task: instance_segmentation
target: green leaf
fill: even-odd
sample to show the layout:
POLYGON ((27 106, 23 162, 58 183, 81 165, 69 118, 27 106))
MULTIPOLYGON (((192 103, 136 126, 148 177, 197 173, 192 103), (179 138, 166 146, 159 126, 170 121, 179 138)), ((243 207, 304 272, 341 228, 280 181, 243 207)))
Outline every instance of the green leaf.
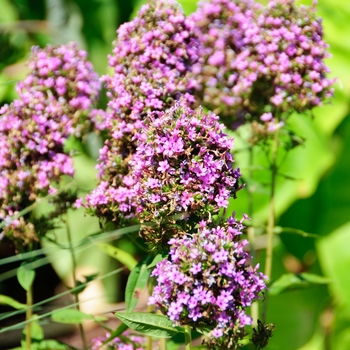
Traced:
POLYGON ((82 323, 84 319, 90 319, 94 318, 90 315, 84 313, 76 309, 67 309, 63 310, 57 310, 52 313, 51 319, 55 322, 69 324, 80 324, 82 323))
POLYGON ((156 338, 170 338, 183 330, 179 327, 175 328, 170 320, 165 316, 139 312, 131 313, 118 312, 114 315, 128 326, 133 329, 143 334, 156 338))
POLYGON ((157 254, 151 263, 151 264, 148 265, 148 268, 151 268, 157 265, 157 263, 163 260, 167 259, 168 255, 168 254, 163 253, 161 254, 157 254))
POLYGON ((128 279, 126 287, 125 292, 126 312, 132 312, 134 309, 139 299, 141 293, 147 284, 150 274, 150 270, 147 266, 151 259, 150 255, 146 257, 140 261, 137 265, 131 272, 128 279))
POLYGON ((314 286, 320 284, 327 284, 331 282, 331 279, 321 276, 307 273, 295 274, 290 273, 282 275, 279 279, 272 283, 269 289, 269 295, 277 295, 285 291, 290 290, 302 289, 314 286))
POLYGON ((278 234, 285 233, 299 235, 303 237, 310 238, 319 238, 320 236, 320 235, 309 233, 302 230, 293 228, 276 226, 275 228, 274 226, 274 233, 278 234))
POLYGON ((110 341, 119 336, 125 331, 129 328, 128 327, 126 324, 122 323, 121 323, 117 329, 113 332, 111 334, 103 343, 106 344, 110 341))
POLYGON ((10 297, 4 295, 0 295, 0 304, 8 305, 16 309, 21 309, 26 308, 26 305, 19 302, 10 297))
POLYGON ((70 349, 68 346, 62 343, 55 340, 42 340, 44 341, 40 342, 38 346, 38 350, 57 350, 70 349))
POLYGON ((350 281, 349 276, 350 256, 349 251, 350 229, 350 220, 348 223, 340 227, 327 236, 321 239, 317 243, 317 253, 323 273, 334 281, 330 286, 331 291, 337 303, 338 303, 343 307, 345 306, 347 310, 350 310, 350 281))
MULTIPOLYGON (((33 315, 31 321, 30 332, 32 341, 38 342, 43 340, 44 338, 44 332, 42 328, 39 324, 39 323, 36 319, 37 315, 33 315)), ((27 328, 25 327, 22 332, 25 339, 26 331, 27 333, 27 328)))
POLYGON ((18 268, 17 273, 17 277, 18 281, 23 288, 24 289, 27 291, 30 289, 33 283, 35 276, 35 270, 31 269, 28 268, 27 265, 22 265, 18 268))
POLYGON ((114 258, 124 265, 131 271, 132 271, 137 264, 137 262, 135 258, 130 254, 110 244, 106 243, 97 243, 97 246, 106 254, 114 258))

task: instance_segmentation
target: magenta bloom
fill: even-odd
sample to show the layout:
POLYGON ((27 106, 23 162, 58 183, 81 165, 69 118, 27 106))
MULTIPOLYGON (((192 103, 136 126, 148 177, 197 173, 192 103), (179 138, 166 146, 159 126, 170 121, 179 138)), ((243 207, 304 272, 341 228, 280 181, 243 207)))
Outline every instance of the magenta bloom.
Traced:
MULTIPOLYGON (((141 126, 139 122, 143 120, 149 112, 166 110, 174 104, 180 97, 190 105, 195 101, 193 94, 197 86, 196 80, 188 74, 192 71, 192 67, 199 59, 199 43, 194 34, 194 24, 186 18, 179 4, 175 1, 154 0, 143 6, 137 16, 130 22, 124 24, 117 30, 118 36, 114 44, 113 54, 109 56, 109 64, 113 71, 113 75, 104 77, 109 97, 107 122, 111 130, 111 137, 100 152, 100 157, 98 166, 100 182, 95 190, 86 197, 86 206, 91 213, 105 219, 117 221, 135 216, 135 209, 132 198, 133 194, 131 188, 133 184, 131 171, 129 164, 137 146, 134 137, 139 131, 141 126)), ((165 172, 167 164, 159 165, 165 172)))
POLYGON ((198 11, 191 16, 197 26, 198 33, 204 46, 202 62, 196 69, 202 88, 202 96, 205 106, 216 111, 227 125, 232 128, 245 121, 265 122, 259 117, 267 113, 272 113, 274 120, 267 123, 273 128, 278 127, 278 122, 294 111, 301 112, 322 104, 323 99, 333 96, 331 86, 334 81, 325 77, 329 70, 323 61, 328 57, 328 46, 323 39, 322 21, 316 17, 315 7, 296 6, 293 0, 271 0, 265 8, 251 0, 231 1, 227 0, 200 1, 198 11))
POLYGON ((232 217, 222 226, 202 221, 196 233, 180 238, 174 238, 169 241, 170 249, 169 259, 159 262, 151 274, 157 278, 157 284, 149 301, 149 305, 156 305, 177 325, 184 325, 189 324, 195 328, 203 326, 212 327, 211 336, 213 343, 223 341, 228 342, 232 339, 238 339, 244 335, 243 327, 251 323, 250 317, 244 311, 255 300, 260 299, 259 294, 266 288, 263 274, 257 272, 258 266, 253 269, 249 265, 248 261, 250 257, 248 253, 244 251, 244 246, 249 242, 240 240, 243 219, 239 223, 232 217))
MULTIPOLYGON (((86 52, 78 49, 74 43, 55 47, 49 46, 44 49, 34 47, 28 63, 31 72, 25 79, 17 84, 16 89, 20 98, 9 105, 3 106, 0 111, 0 167, 1 171, 0 192, 0 219, 9 221, 4 230, 8 235, 25 243, 37 239, 34 225, 22 218, 13 221, 10 217, 33 203, 40 197, 55 193, 57 187, 63 175, 74 176, 73 159, 64 150, 64 142, 72 135, 80 137, 92 128, 93 121, 90 115, 98 99, 101 85, 98 76, 94 71, 91 63, 86 60, 86 52)), ((61 201, 69 201, 67 197, 61 201)))
MULTIPOLYGON (((151 222, 161 224, 166 223, 178 214, 182 214, 186 217, 197 218, 206 218, 215 213, 221 208, 226 208, 228 204, 228 198, 235 195, 239 187, 238 181, 241 175, 239 169, 233 169, 233 157, 231 153, 233 146, 233 139, 229 138, 223 131, 223 125, 218 122, 218 117, 212 113, 205 113, 200 109, 193 111, 182 101, 165 112, 151 114, 142 124, 141 132, 135 136, 138 142, 136 153, 130 162, 134 181, 134 200, 137 207, 137 215, 142 223, 151 222)), ((144 238, 153 244, 155 237, 148 232, 155 230, 165 244, 172 235, 171 230, 163 228, 165 231, 147 228, 144 238)))

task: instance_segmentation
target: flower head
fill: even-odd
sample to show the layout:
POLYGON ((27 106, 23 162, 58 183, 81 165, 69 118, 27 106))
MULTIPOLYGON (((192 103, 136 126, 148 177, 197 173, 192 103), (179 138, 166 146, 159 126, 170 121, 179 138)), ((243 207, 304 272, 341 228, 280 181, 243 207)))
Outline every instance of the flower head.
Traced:
MULTIPOLYGON (((0 192, 0 219, 9 220, 3 231, 27 243, 35 237, 34 226, 22 218, 17 221, 10 218, 39 198, 54 193, 63 175, 74 176, 73 159, 64 150, 64 142, 72 135, 80 137, 91 128, 90 113, 97 101, 100 88, 99 78, 86 58, 86 52, 78 49, 74 43, 56 47, 50 46, 43 49, 34 47, 28 65, 31 71, 29 75, 16 86, 19 98, 9 105, 3 106, 0 111, 0 167, 1 171, 0 192)), ((68 202, 74 199, 66 197, 68 202)))
POLYGON ((92 350, 144 350, 145 348, 146 339, 144 337, 130 334, 129 332, 124 332, 122 338, 116 337, 110 341, 106 344, 102 344, 111 336, 108 332, 105 337, 98 337, 93 339, 93 343, 91 349, 92 350))
MULTIPOLYGON (((228 207, 228 198, 235 195, 239 187, 238 182, 241 175, 239 169, 233 169, 233 157, 231 153, 233 142, 223 131, 223 125, 218 122, 218 117, 212 113, 205 113, 200 109, 193 111, 182 101, 165 112, 153 113, 142 124, 142 131, 136 136, 138 143, 135 155, 130 162, 134 181, 134 191, 137 214, 142 222, 150 222, 162 224, 163 221, 167 222, 172 216, 182 213, 187 217, 196 218, 207 218, 220 209, 228 207)), ((165 242, 171 237, 162 234, 162 238, 165 242)), ((148 238, 149 230, 145 237, 149 240, 154 240, 154 236, 148 238)))
POLYGON ((159 262, 152 273, 158 280, 148 304, 155 305, 177 325, 189 324, 194 327, 208 326, 212 328, 211 335, 212 339, 224 337, 239 337, 243 335, 242 328, 246 325, 251 323, 250 317, 245 314, 245 309, 255 300, 259 299, 259 293, 265 289, 264 276, 257 271, 258 266, 253 269, 248 264, 249 254, 243 250, 248 241, 240 239, 243 219, 238 223, 232 216, 224 225, 220 226, 203 222, 195 234, 169 240, 170 250, 169 259, 159 262))
POLYGON ((236 1, 222 0, 201 1, 197 11, 193 16, 198 29, 198 33, 204 45, 202 66, 197 68, 201 84, 204 104, 222 116, 225 123, 230 127, 234 127, 247 120, 262 122, 261 116, 267 113, 272 113, 278 122, 293 111, 301 112, 320 105, 324 99, 331 96, 333 80, 327 79, 326 75, 329 71, 323 60, 329 56, 327 51, 328 46, 323 39, 322 23, 316 16, 315 7, 296 6, 293 0, 271 0, 266 8, 256 4, 251 0, 236 1))
POLYGON ((199 60, 199 42, 193 33, 194 23, 186 18, 179 4, 175 1, 155 0, 143 6, 136 17, 130 22, 123 24, 118 30, 118 37, 114 44, 113 54, 109 56, 109 64, 113 71, 113 75, 104 77, 110 101, 108 105, 108 111, 111 134, 111 139, 107 141, 100 154, 99 171, 100 182, 97 188, 87 196, 87 202, 86 207, 97 216, 114 220, 133 217, 135 213, 130 190, 132 179, 130 172, 129 162, 135 152, 136 144, 133 137, 138 133, 141 127, 140 121, 144 119, 150 111, 163 111, 172 106, 176 100, 182 97, 189 105, 195 101, 193 95, 197 85, 196 80, 189 75, 194 64, 199 60))

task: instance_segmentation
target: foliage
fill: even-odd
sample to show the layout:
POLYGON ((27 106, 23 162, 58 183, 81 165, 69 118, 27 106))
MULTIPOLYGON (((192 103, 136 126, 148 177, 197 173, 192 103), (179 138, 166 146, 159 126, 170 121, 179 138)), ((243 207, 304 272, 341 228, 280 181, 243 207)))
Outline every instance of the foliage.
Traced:
MULTIPOLYGON (((275 205, 278 225, 281 229, 275 228, 274 253, 266 323, 260 323, 252 335, 265 341, 263 332, 276 328, 266 349, 307 350, 321 350, 327 341, 335 350, 350 348, 350 301, 348 272, 349 258, 347 244, 349 237, 349 189, 347 178, 349 172, 350 132, 349 112, 350 90, 349 50, 348 46, 350 9, 343 0, 319 0, 316 15, 322 17, 326 42, 330 44, 330 51, 333 57, 326 60, 333 76, 338 78, 332 103, 313 109, 312 115, 292 114, 279 134, 284 145, 278 149, 277 159, 280 165, 276 177, 275 205)), ((50 234, 41 241, 42 249, 9 258, 1 257, 0 266, 5 268, 15 261, 24 262, 18 270, 0 273, 0 283, 17 273, 20 284, 28 292, 34 278, 34 271, 40 265, 52 263, 61 278, 65 280, 75 266, 91 265, 98 275, 76 283, 66 294, 74 293, 79 296, 80 292, 93 281, 106 280, 105 296, 110 295, 119 288, 120 278, 112 279, 115 275, 119 276, 122 269, 111 270, 110 265, 116 266, 114 259, 131 270, 125 294, 126 312, 115 314, 127 325, 154 337, 169 337, 186 332, 182 327, 174 328, 164 316, 132 312, 139 301, 139 294, 145 288, 152 268, 163 260, 165 256, 140 258, 146 248, 137 235, 138 227, 115 227, 106 225, 101 229, 96 219, 84 215, 84 209, 67 212, 73 242, 66 239, 66 223, 58 219, 50 229, 50 234), (70 250, 74 251, 76 262, 71 262, 70 250)), ((134 17, 144 0, 127 2, 108 0, 87 2, 78 0, 35 2, 30 0, 16 1, 3 0, 0 18, 0 104, 10 103, 15 99, 14 84, 28 74, 24 64, 32 45, 61 44, 72 40, 78 42, 79 47, 87 49, 91 61, 99 74, 106 74, 107 56, 112 50, 112 42, 119 24, 134 17)), ((252 220, 247 233, 254 231, 254 263, 261 262, 264 268, 266 240, 265 227, 269 211, 271 167, 271 156, 269 143, 253 148, 254 167, 250 162, 249 127, 226 132, 235 138, 234 158, 241 171, 246 188, 238 192, 236 200, 231 200, 226 212, 248 213, 252 220)), ((76 182, 71 185, 80 197, 95 188, 96 159, 108 132, 103 130, 96 134, 87 134, 85 139, 70 138, 66 150, 73 156, 76 182)), ((65 345, 52 340, 44 340, 40 324, 49 317, 58 322, 82 323, 84 319, 102 320, 74 309, 75 302, 66 309, 31 316, 27 322, 1 328, 0 333, 5 334, 12 329, 25 326, 31 321, 30 335, 34 349, 65 349, 65 345)), ((24 205, 23 217, 35 216, 38 220, 50 211, 49 201, 55 198, 55 193, 32 206, 24 205)), ((7 289, 7 295, 0 295, 0 302, 17 310, 0 316, 0 321, 27 310, 27 304, 15 300, 7 289)), ((188 14, 196 10, 196 0, 181 0, 184 10, 188 14)), ((105 108, 107 98, 102 95, 98 108, 105 108)), ((110 333, 114 336, 121 335, 125 327, 110 333)), ((34 312, 41 306, 40 302, 33 305, 34 312)), ((22 346, 26 347, 24 331, 22 346)), ((247 343, 243 349, 253 349, 247 343)), ((64 178, 61 187, 68 183, 64 178)), ((298 1, 310 5, 310 1, 298 1)))

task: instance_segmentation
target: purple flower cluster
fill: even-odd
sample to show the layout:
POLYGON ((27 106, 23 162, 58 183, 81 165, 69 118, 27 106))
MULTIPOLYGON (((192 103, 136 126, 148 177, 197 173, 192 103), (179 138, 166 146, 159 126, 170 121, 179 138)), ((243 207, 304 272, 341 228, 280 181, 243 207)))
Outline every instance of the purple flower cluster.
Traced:
POLYGON ((173 0, 154 0, 143 6, 136 17, 130 22, 122 24, 117 31, 118 35, 112 55, 109 56, 109 64, 113 71, 113 76, 104 77, 109 91, 108 95, 110 99, 109 106, 118 121, 123 120, 126 125, 119 126, 117 130, 129 132, 137 119, 142 119, 148 111, 163 110, 170 106, 182 95, 190 103, 194 102, 193 92, 197 85, 196 79, 189 77, 192 65, 198 61, 199 55, 199 42, 193 34, 194 24, 186 18, 178 2, 173 0))
POLYGON ((139 130, 140 126, 139 121, 144 119, 150 111, 163 111, 172 106, 180 96, 189 104, 195 101, 193 95, 197 84, 195 78, 189 75, 194 64, 199 60, 199 42, 193 34, 195 25, 186 18, 179 4, 175 1, 155 0, 143 6, 135 19, 128 23, 123 24, 118 30, 118 35, 113 52, 109 57, 109 65, 113 70, 113 75, 104 77, 108 91, 109 98, 107 123, 111 130, 111 139, 105 142, 105 146, 101 149, 98 168, 101 181, 96 189, 86 197, 86 206, 90 212, 102 218, 117 220, 133 216, 132 194, 128 189, 132 184, 129 163, 136 149, 136 144, 133 137, 139 130))
MULTIPOLYGON (((238 182, 241 175, 239 169, 233 169, 233 157, 230 152, 233 147, 233 141, 223 131, 223 125, 218 122, 218 117, 212 113, 205 113, 200 109, 194 111, 187 106, 186 101, 182 100, 164 112, 153 112, 142 122, 138 122, 140 131, 134 136, 134 141, 137 145, 135 153, 129 160, 129 175, 122 177, 122 185, 116 188, 109 185, 108 181, 104 181, 86 198, 89 204, 111 206, 111 210, 118 210, 126 216, 133 212, 142 223, 160 223, 179 213, 186 213, 186 217, 207 217, 219 210, 228 206, 228 198, 235 195, 239 187, 238 182)), ((157 234, 165 245, 172 235, 170 231, 166 234, 159 232, 157 226, 157 234)), ((148 235, 145 231, 144 238, 151 243, 157 241, 154 235, 148 235)), ((102 149, 102 155, 107 148, 102 149)))
POLYGON ((245 310, 255 300, 259 299, 259 293, 266 288, 263 275, 257 271, 258 265, 253 270, 248 264, 249 254, 243 250, 248 241, 240 239, 243 220, 247 217, 238 222, 232 216, 224 225, 219 226, 203 221, 199 222, 198 232, 192 235, 170 240, 170 255, 169 260, 164 260, 158 263, 152 273, 157 279, 157 283, 149 300, 149 305, 157 305, 176 325, 184 325, 189 324, 194 327, 207 326, 212 328, 210 334, 212 338, 228 337, 233 334, 237 335, 240 329, 251 323, 250 317, 246 315, 245 310))
MULTIPOLYGON (((230 152, 233 147, 233 141, 223 131, 223 125, 218 122, 218 117, 212 113, 205 113, 200 109, 193 111, 181 100, 173 107, 162 113, 153 113, 142 124, 141 132, 135 136, 139 142, 134 158, 130 161, 133 171, 135 202, 137 206, 137 215, 141 222, 159 222, 166 221, 173 215, 184 213, 191 217, 206 217, 218 212, 219 208, 226 208, 228 204, 228 198, 235 195, 238 188, 238 181, 241 175, 239 169, 233 169, 233 157, 230 152)), ((165 243, 171 238, 162 234, 165 243)), ((154 240, 154 236, 147 239, 154 240)))
POLYGON ((38 197, 42 197, 54 193, 62 175, 72 176, 74 172, 72 158, 64 152, 64 142, 71 134, 79 137, 91 127, 90 112, 97 101, 100 89, 100 84, 98 76, 94 71, 91 63, 86 60, 86 51, 78 50, 75 44, 69 44, 56 47, 48 46, 44 50, 34 46, 28 65, 31 72, 23 81, 18 83, 16 88, 19 98, 9 105, 3 106, 0 110, 0 167, 1 171, 0 190, 0 219, 9 221, 4 231, 15 237, 22 237, 23 241, 28 242, 26 238, 33 229, 32 224, 26 222, 23 218, 12 221, 10 217, 36 201, 38 197))
POLYGON ((145 348, 146 339, 141 336, 131 335, 127 332, 124 332, 122 337, 117 337, 110 341, 106 344, 102 344, 111 336, 108 332, 105 337, 94 338, 91 350, 144 350, 145 348))
POLYGON ((329 71, 323 60, 329 56, 327 50, 328 46, 323 39, 323 34, 321 20, 317 18, 314 7, 296 6, 293 0, 271 0, 265 8, 251 0, 213 0, 200 2, 197 12, 191 17, 197 25, 198 34, 204 45, 202 63, 195 70, 202 85, 203 103, 222 116, 229 127, 241 122, 254 120, 267 124, 271 132, 280 127, 279 121, 294 111, 301 112, 322 104, 323 99, 331 96, 333 91, 331 87, 334 81, 325 77, 329 71), (263 120, 271 112, 269 120, 263 120))

